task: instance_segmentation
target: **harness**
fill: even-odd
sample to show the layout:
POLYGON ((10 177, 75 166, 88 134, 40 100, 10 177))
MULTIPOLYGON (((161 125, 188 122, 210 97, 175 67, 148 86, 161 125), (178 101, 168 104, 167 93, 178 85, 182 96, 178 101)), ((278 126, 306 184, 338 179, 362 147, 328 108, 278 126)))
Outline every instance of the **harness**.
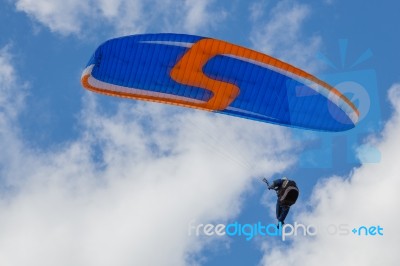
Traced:
POLYGON ((280 206, 290 206, 294 204, 296 202, 299 195, 299 191, 295 181, 291 180, 284 180, 281 187, 280 188, 277 192, 280 206))

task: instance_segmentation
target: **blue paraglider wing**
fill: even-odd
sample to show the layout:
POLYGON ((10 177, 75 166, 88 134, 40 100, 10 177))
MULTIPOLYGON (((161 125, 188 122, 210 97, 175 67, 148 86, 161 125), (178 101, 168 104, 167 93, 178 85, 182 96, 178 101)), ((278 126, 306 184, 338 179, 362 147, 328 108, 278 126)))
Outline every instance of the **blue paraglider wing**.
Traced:
POLYGON ((334 88, 313 76, 297 68, 270 56, 243 47, 219 40, 182 34, 143 34, 123 37, 106 41, 95 51, 82 75, 82 83, 85 88, 96 92, 108 95, 170 104, 216 112, 265 122, 325 131, 341 131, 353 128, 359 119, 359 112, 352 102, 334 88))

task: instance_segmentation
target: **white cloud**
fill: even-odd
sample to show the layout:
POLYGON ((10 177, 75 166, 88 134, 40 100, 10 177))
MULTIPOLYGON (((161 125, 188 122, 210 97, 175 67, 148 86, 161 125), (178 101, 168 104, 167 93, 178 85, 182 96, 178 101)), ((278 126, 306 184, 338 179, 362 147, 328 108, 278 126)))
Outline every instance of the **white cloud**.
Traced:
POLYGON ((54 0, 50 1, 42 0, 35 1, 31 0, 21 0, 16 2, 16 7, 19 11, 23 11, 39 22, 49 27, 52 31, 56 31, 65 34, 75 33, 75 34, 79 33, 84 25, 83 20, 89 12, 90 6, 89 2, 70 0, 72 1, 54 0))
POLYGON ((314 207, 312 211, 303 211, 297 214, 294 220, 307 224, 319 225, 322 232, 313 239, 295 238, 291 244, 282 249, 273 246, 268 243, 264 243, 265 255, 263 259, 264 265, 305 265, 309 266, 320 265, 322 260, 324 265, 397 265, 400 258, 397 248, 400 238, 398 223, 400 212, 397 205, 400 200, 398 189, 400 182, 399 176, 400 168, 398 161, 400 154, 400 84, 396 84, 390 88, 388 96, 394 108, 394 113, 392 117, 386 124, 381 136, 368 140, 369 145, 376 147, 381 153, 381 162, 374 164, 365 164, 355 169, 345 178, 334 177, 321 181, 315 188, 311 198, 310 205, 314 207), (331 236, 324 232, 329 224, 348 224, 349 230, 362 225, 383 227, 384 236, 355 236, 350 232, 348 236, 331 236))
POLYGON ((215 0, 194 1, 190 0, 181 1, 161 0, 94 0, 86 1, 72 0, 68 1, 58 0, 18 0, 16 3, 17 10, 24 12, 29 15, 32 19, 47 27, 52 31, 65 35, 75 34, 80 36, 95 32, 108 27, 114 30, 116 34, 128 34, 141 33, 147 31, 185 31, 189 33, 195 33, 204 30, 206 31, 226 16, 223 10, 213 10, 211 6, 215 0))
POLYGON ((218 21, 220 21, 226 17, 225 12, 221 11, 217 11, 211 12, 209 7, 213 1, 186 0, 185 3, 186 14, 184 21, 184 29, 189 32, 196 32, 201 28, 205 26, 212 26, 218 21))
POLYGON ((302 32, 303 24, 310 15, 312 11, 308 5, 298 3, 292 0, 281 0, 265 14, 261 11, 265 5, 263 2, 256 2, 250 6, 251 19, 253 20, 253 27, 250 39, 255 48, 273 56, 277 57, 284 61, 299 67, 307 69, 309 71, 314 72, 319 69, 320 65, 315 59, 316 52, 320 49, 321 43, 321 37, 314 35, 306 38, 302 32))
POLYGON ((222 221, 237 215, 240 211, 242 195, 250 188, 252 177, 261 174, 271 174, 285 169, 292 161, 290 135, 285 128, 229 117, 179 109, 155 104, 121 104, 116 114, 104 114, 97 105, 95 96, 91 94, 85 95, 81 121, 82 135, 76 140, 43 150, 31 149, 18 134, 18 112, 24 105, 11 109, 20 86, 8 52, 0 54, 0 80, 9 81, 0 86, 0 99, 8 99, 0 112, 0 117, 7 117, 0 121, 0 185, 0 265, 182 265, 191 260, 191 252, 199 252, 208 242, 201 238, 189 238, 187 229, 191 219, 203 223, 217 220, 222 221))
POLYGON ((10 45, 0 49, 0 125, 0 148, 2 152, 0 152, 0 181, 4 179, 3 172, 5 171, 10 167, 21 167, 14 165, 15 159, 19 157, 18 148, 20 144, 18 140, 18 128, 13 124, 24 105, 24 97, 26 93, 27 85, 18 82, 14 67, 11 65, 12 57, 9 51, 10 49, 10 45))
POLYGON ((15 71, 11 64, 12 58, 11 54, 9 53, 10 45, 0 49, 0 82, 1 86, 0 95, 0 107, 2 118, 3 124, 6 119, 15 118, 19 111, 22 107, 23 103, 23 99, 25 95, 26 84, 19 84, 22 88, 20 89, 18 94, 13 92, 14 87, 13 86, 17 83, 15 71))

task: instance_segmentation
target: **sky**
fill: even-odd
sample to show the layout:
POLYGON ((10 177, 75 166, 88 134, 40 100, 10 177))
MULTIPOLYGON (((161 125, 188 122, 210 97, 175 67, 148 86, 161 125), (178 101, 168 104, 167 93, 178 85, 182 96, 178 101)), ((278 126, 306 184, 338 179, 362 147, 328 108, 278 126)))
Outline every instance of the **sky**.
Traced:
POLYGON ((400 166, 400 72, 398 68, 400 39, 396 31, 400 4, 395 1, 347 1, 329 0, 317 1, 271 0, 267 1, 165 0, 1 0, 0 16, 0 265, 24 265, 269 265, 397 265, 400 258, 397 248, 400 238, 397 222, 400 216, 397 206, 400 166), (266 53, 305 70, 336 87, 357 105, 361 114, 360 123, 353 129, 339 134, 296 129, 172 106, 101 96, 83 89, 80 83, 81 74, 95 49, 106 40, 118 36, 159 32, 187 33, 221 39, 266 53), (248 241, 244 236, 190 235, 190 227, 202 224, 275 224, 275 196, 258 178, 266 176, 270 181, 284 175, 297 181, 300 189, 299 201, 291 208, 286 223, 312 226, 314 234, 290 236, 285 240, 272 236, 257 236, 248 241), (363 226, 372 230, 366 235, 351 232, 363 226), (372 233, 380 226, 384 235, 372 233))

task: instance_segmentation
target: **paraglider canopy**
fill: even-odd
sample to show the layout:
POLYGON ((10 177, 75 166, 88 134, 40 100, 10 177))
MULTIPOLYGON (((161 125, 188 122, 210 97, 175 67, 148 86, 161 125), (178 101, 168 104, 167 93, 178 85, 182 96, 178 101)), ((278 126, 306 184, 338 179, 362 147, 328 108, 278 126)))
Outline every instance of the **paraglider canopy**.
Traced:
POLYGON ((197 36, 178 34, 144 34, 123 37, 106 41, 95 52, 89 61, 82 75, 82 84, 86 89, 108 95, 170 104, 216 112, 265 122, 324 131, 341 131, 353 128, 359 119, 359 112, 352 102, 337 90, 329 85, 304 71, 270 56, 236 45, 224 41, 197 36))

